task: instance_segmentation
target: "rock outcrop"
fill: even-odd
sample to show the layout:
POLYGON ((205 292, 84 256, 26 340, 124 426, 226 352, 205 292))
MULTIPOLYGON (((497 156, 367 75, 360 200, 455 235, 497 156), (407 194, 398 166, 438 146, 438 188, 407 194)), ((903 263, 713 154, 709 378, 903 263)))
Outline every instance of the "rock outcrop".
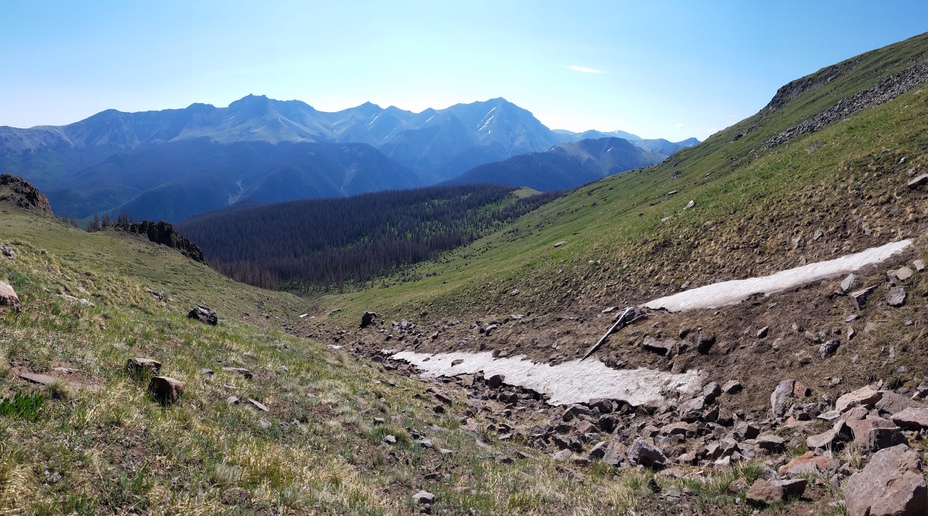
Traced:
POLYGON ((113 228, 117 231, 119 231, 147 236, 149 241, 170 247, 178 251, 185 256, 195 261, 201 262, 205 262, 202 250, 198 246, 176 231, 171 224, 163 221, 155 222, 146 220, 136 223, 130 223, 126 222, 114 224, 113 228))
POLYGON ((4 201, 13 203, 20 208, 27 211, 36 211, 50 217, 54 216, 52 209, 46 196, 28 182, 18 177, 3 173, 0 177, 0 202, 4 201))

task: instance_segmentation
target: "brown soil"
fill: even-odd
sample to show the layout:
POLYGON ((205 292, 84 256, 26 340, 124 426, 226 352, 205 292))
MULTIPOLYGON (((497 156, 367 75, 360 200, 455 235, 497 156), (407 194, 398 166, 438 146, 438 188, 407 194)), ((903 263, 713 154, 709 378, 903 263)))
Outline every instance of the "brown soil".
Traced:
MULTIPOLYGON (((758 296, 736 305, 673 314, 639 309, 636 322, 615 332, 592 357, 618 369, 643 367, 678 372, 696 369, 704 373, 707 382, 737 380, 745 387, 742 393, 723 400, 726 406, 762 419, 769 406, 769 395, 781 379, 797 379, 812 389, 814 397, 827 402, 852 389, 877 380, 913 387, 921 381, 920 373, 928 368, 928 356, 920 352, 928 326, 923 295, 928 289, 928 270, 900 283, 909 294, 904 307, 889 307, 884 298, 893 283, 884 272, 910 262, 921 253, 911 250, 877 266, 871 266, 858 273, 861 278, 858 286, 877 286, 863 310, 858 310, 849 297, 837 293, 841 277, 765 297, 758 296), (678 351, 662 357, 641 347, 644 337, 673 338, 679 342, 678 351), (822 360, 818 352, 822 342, 836 338, 841 344, 834 356, 822 360), (716 341, 706 355, 696 351, 698 336, 714 336, 716 341), (758 330, 768 326, 767 336, 758 338, 758 330), (852 327, 856 335, 849 341, 847 335, 852 327)), ((465 320, 451 317, 409 323, 405 331, 397 321, 381 321, 367 329, 330 331, 323 325, 299 327, 297 331, 305 336, 344 346, 356 353, 372 356, 384 349, 413 350, 418 352, 491 351, 500 356, 523 356, 538 362, 557 363, 582 357, 610 326, 624 306, 603 314, 604 306, 584 310, 524 316, 465 320), (488 324, 499 325, 488 333, 484 331, 488 324)))

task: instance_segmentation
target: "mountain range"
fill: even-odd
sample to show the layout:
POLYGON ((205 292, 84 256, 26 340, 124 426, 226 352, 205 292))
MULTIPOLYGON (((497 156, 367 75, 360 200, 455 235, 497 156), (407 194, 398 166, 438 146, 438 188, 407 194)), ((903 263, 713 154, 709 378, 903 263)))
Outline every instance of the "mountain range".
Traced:
MULTIPOLYGON (((46 192, 56 213, 83 218, 99 212, 128 212, 139 218, 176 220, 243 200, 275 202, 304 198, 337 197, 390 189, 414 188, 452 180, 476 167, 529 153, 546 153, 556 146, 589 138, 622 138, 633 144, 625 150, 640 154, 625 161, 639 166, 658 162, 677 151, 699 143, 694 138, 675 143, 662 139, 648 140, 620 131, 614 133, 551 131, 526 110, 501 98, 418 113, 368 103, 338 112, 322 112, 301 101, 279 101, 251 94, 223 108, 198 103, 182 109, 130 113, 108 110, 66 126, 40 126, 27 129, 0 127, 0 170, 24 177, 46 192)), ((533 157, 530 161, 555 160, 538 168, 539 183, 570 189, 592 180, 588 170, 571 182, 563 179, 571 175, 560 166, 564 153, 533 157), (559 179, 542 177, 554 170, 559 179)), ((488 178, 478 171, 469 177, 515 185, 515 181, 498 176, 488 178)), ((523 170, 520 177, 533 175, 523 170)), ((568 169, 579 170, 575 163, 568 169)))
POLYGON ((667 158, 666 154, 650 151, 621 138, 607 137, 596 139, 587 139, 562 144, 542 153, 529 152, 502 161, 480 165, 450 181, 446 184, 465 184, 498 183, 514 187, 525 186, 541 191, 564 190, 601 179, 613 174, 658 163, 667 158))

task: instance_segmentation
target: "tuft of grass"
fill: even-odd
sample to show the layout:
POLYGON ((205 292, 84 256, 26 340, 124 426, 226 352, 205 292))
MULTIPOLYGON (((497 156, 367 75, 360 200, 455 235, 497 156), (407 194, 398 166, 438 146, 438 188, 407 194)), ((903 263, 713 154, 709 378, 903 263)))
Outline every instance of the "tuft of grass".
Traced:
POLYGON ((42 415, 42 407, 47 398, 46 395, 40 393, 30 394, 25 394, 17 392, 12 398, 0 398, 0 416, 19 418, 34 422, 38 421, 42 415))

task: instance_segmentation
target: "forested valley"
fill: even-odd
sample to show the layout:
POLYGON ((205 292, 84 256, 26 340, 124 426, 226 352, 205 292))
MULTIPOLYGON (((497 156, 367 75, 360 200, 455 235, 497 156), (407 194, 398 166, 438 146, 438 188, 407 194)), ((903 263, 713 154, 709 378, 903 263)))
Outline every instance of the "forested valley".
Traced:
POLYGON ((374 193, 346 198, 303 200, 270 205, 243 205, 201 215, 175 224, 178 230, 202 249, 207 260, 219 271, 239 281, 272 290, 283 289, 307 292, 343 289, 348 285, 362 285, 470 242, 560 196, 562 192, 524 194, 525 190, 496 185, 462 185, 374 193))

